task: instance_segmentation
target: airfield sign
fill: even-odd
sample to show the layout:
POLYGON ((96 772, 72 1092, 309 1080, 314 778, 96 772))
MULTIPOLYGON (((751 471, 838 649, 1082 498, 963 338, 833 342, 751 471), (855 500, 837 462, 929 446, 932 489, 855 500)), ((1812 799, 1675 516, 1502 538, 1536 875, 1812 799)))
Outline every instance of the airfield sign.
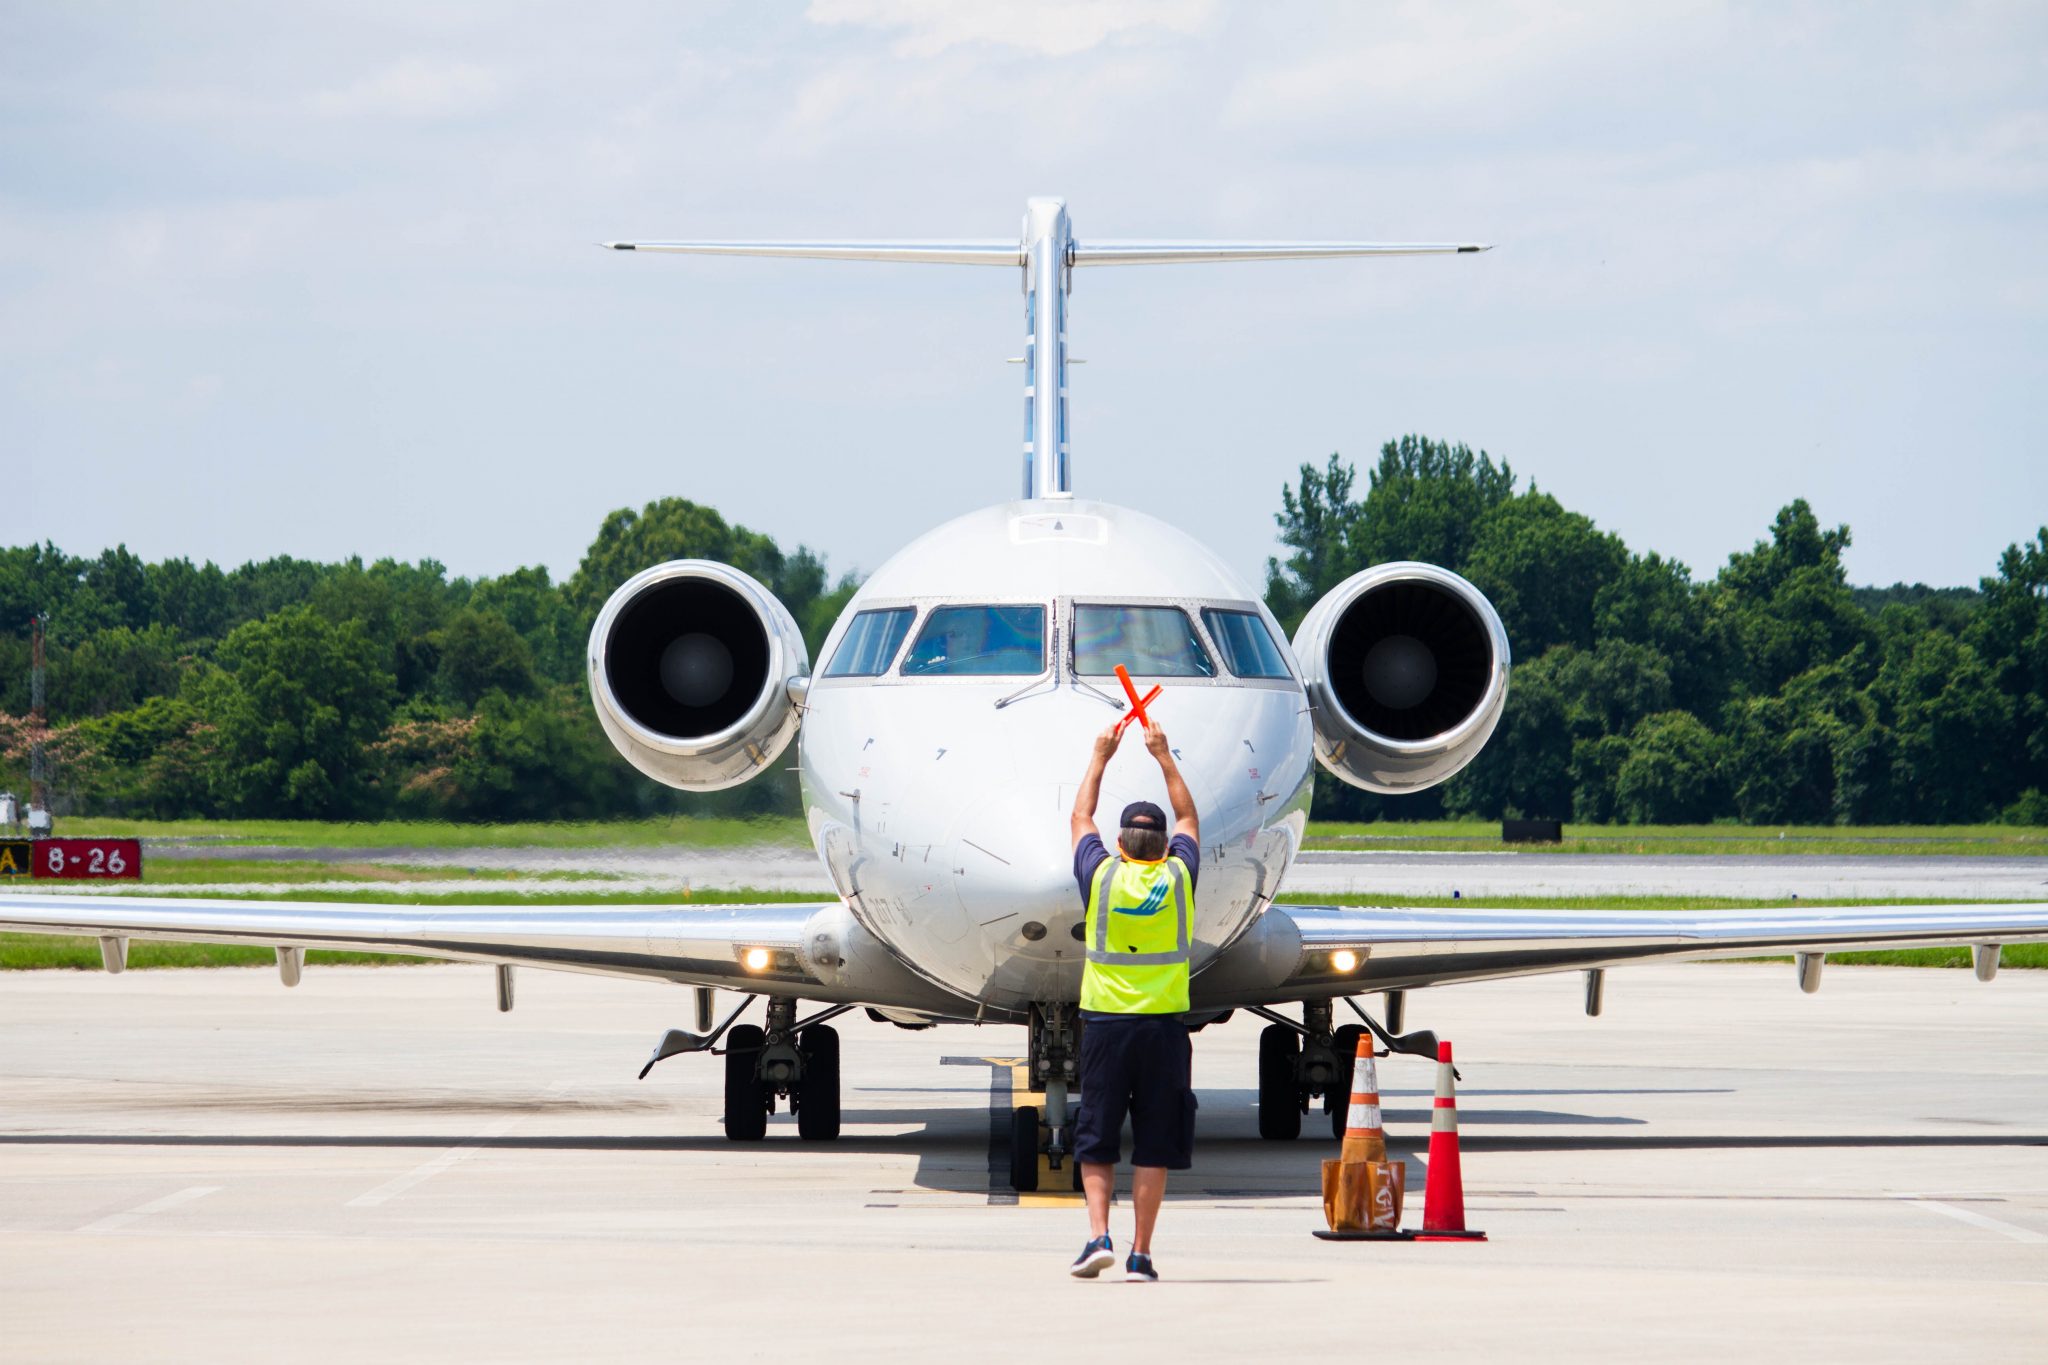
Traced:
POLYGON ((37 879, 82 880, 139 880, 141 876, 141 846, 137 839, 72 839, 0 840, 0 877, 28 876, 37 879))

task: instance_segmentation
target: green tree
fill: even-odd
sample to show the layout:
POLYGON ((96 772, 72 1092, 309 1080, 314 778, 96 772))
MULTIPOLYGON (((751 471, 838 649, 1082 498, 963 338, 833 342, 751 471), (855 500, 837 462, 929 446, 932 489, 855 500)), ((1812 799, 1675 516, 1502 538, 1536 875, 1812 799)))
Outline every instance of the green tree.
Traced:
POLYGON ((163 819, 185 818, 212 813, 208 780, 215 764, 198 709, 178 696, 151 696, 135 707, 81 723, 77 733, 95 811, 163 819))
POLYGON ((1873 814, 1873 802, 1881 800, 1891 738, 1881 725, 1873 699, 1855 682, 1863 661, 1854 657, 1825 663, 1791 680, 1776 696, 1748 698, 1731 706, 1728 758, 1735 805, 1745 824, 1850 823, 1873 814))
POLYGON ((497 613, 511 626, 528 646, 536 675, 550 683, 578 682, 583 676, 584 637, 577 630, 575 617, 563 590, 551 582, 547 568, 536 566, 515 570, 499 577, 478 581, 470 593, 469 605, 477 610, 497 613))
POLYGON ((1593 613, 1595 638, 1645 646, 1658 652, 1668 663, 1675 706, 1703 716, 1716 714, 1727 696, 1728 641, 1721 617, 1710 610, 1709 589, 1693 581, 1687 565, 1651 553, 1631 557, 1595 595, 1593 613))
POLYGON ((1449 811, 1489 818, 1508 816, 1564 818, 1571 816, 1573 796, 1571 716, 1577 699, 1566 677, 1578 652, 1562 646, 1516 669, 1502 717, 1491 739, 1473 763, 1445 784, 1443 802, 1449 811))
POLYGON ((1594 644, 1596 598, 1628 565, 1627 551, 1617 536, 1599 531, 1588 517, 1566 511, 1552 496, 1532 490, 1497 503, 1481 517, 1462 571, 1491 600, 1501 617, 1513 650, 1522 657, 1534 657, 1556 645, 1568 644, 1589 650, 1594 644))
POLYGON ((238 622, 233 615, 233 602, 227 575, 212 561, 196 567, 188 558, 169 559, 148 568, 149 585, 157 603, 156 622, 171 627, 189 639, 214 641, 224 636, 238 622))
POLYGON ((1770 542, 1758 542, 1751 551, 1733 555, 1716 580, 1716 606, 1723 611, 1734 643, 1740 684, 1753 696, 1774 694, 1796 676, 1844 658, 1873 637, 1869 619, 1854 602, 1840 557, 1851 541, 1846 525, 1823 531, 1807 502, 1797 499, 1777 513, 1770 542))
POLYGON ((677 559, 707 559, 739 568, 770 587, 794 615, 822 585, 822 572, 815 557, 802 550, 792 563, 769 537, 728 523, 713 509, 679 498, 666 498, 650 503, 638 512, 623 508, 608 514, 565 591, 585 633, 610 594, 640 571, 677 559))
POLYGON ((1368 475, 1369 486, 1351 542, 1351 555, 1358 567, 1397 560, 1417 560, 1463 572, 1476 531, 1486 513, 1510 499, 1516 479, 1506 462, 1496 466, 1484 451, 1474 452, 1471 447, 1409 434, 1382 446, 1379 461, 1368 475))
POLYGON ((1996 785, 2000 766, 2013 747, 2014 699, 2000 691, 1992 673, 1971 647, 1944 632, 1928 631, 1898 645, 1882 667, 1871 690, 1893 738, 1889 778, 1896 817, 1925 822, 1971 822, 1990 818, 2003 803, 1996 785))
POLYGON ((196 676, 192 699, 215 732, 217 763, 212 789, 220 808, 237 813, 332 819, 370 811, 365 751, 382 733, 391 708, 393 681, 359 622, 331 623, 310 606, 299 606, 239 627, 223 642, 217 656, 219 667, 196 676))
POLYGON ((1276 558, 1268 558, 1266 601, 1285 631, 1291 635, 1313 603, 1364 565, 1358 562, 1354 542, 1362 509, 1350 496, 1356 471, 1332 452, 1323 471, 1305 462, 1300 468, 1299 486, 1282 488, 1283 509, 1274 517, 1280 529, 1279 540, 1292 550, 1284 565, 1276 558))
POLYGON ((1291 550, 1286 560, 1268 560, 1267 604, 1290 635, 1314 602, 1349 576, 1374 564, 1414 559, 1462 572, 1481 517, 1512 496, 1515 479, 1509 468, 1468 447, 1411 435, 1383 444, 1363 499, 1354 499, 1355 470, 1333 453, 1322 470, 1304 463, 1297 487, 1282 487, 1283 510, 1276 516, 1281 542, 1291 550))
POLYGON ((154 623, 137 630, 124 625, 99 632, 65 653, 60 665, 52 670, 49 701, 52 718, 71 719, 104 715, 138 706, 147 698, 174 694, 178 689, 187 651, 177 632, 169 626, 154 623))
POLYGON ((1666 660, 1652 648, 1608 639, 1589 651, 1562 645, 1515 669, 1500 725, 1481 756, 1446 786, 1446 808, 1488 818, 1517 815, 1602 822, 1613 817, 1615 778, 1627 753, 1626 737, 1643 717, 1670 708, 1672 691, 1666 660))
POLYGON ((1721 742, 1698 718, 1685 711, 1668 711, 1644 718, 1629 738, 1627 755, 1620 765, 1615 778, 1615 814, 1629 823, 1705 823, 1725 811, 1727 799, 1721 742))
POLYGON ((537 689, 532 653, 524 639, 496 612, 467 607, 454 611, 430 642, 438 658, 438 687, 442 696, 470 710, 487 694, 494 691, 513 696, 529 695, 537 689))
POLYGON ((2013 705, 2014 741, 2005 756, 1993 766, 1993 790, 1998 801, 2011 802, 2027 789, 2048 789, 2048 527, 2044 527, 2031 542, 2008 546, 2000 557, 1997 574, 1980 581, 1983 603, 1966 636, 1979 658, 1989 667, 1995 689, 2013 705))

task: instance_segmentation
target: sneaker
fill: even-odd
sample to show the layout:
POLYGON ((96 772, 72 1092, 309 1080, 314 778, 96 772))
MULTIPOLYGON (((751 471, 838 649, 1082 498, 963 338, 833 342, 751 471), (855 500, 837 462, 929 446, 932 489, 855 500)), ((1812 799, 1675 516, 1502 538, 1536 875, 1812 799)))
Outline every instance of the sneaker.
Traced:
POLYGON ((1114 1263, 1113 1245, 1109 1236, 1105 1235, 1087 1243, 1070 1268, 1070 1274, 1077 1278, 1093 1278, 1114 1263))
POLYGON ((1133 1252, 1127 1259, 1125 1269, 1125 1277, 1127 1281, 1157 1282, 1158 1276, 1149 1254, 1133 1252))

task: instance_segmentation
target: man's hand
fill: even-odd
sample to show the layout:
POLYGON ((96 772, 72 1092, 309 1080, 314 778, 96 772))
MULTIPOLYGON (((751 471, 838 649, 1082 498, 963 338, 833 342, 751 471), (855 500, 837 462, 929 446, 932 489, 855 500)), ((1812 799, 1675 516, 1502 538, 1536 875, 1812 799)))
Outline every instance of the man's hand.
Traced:
POLYGON ((1111 725, 1102 730, 1096 737, 1093 744, 1093 754, 1097 760, 1106 763, 1114 754, 1120 745, 1121 731, 1117 725, 1111 725))
POLYGON ((1146 730, 1145 743, 1148 751, 1159 764, 1166 783, 1168 795, 1175 819, 1173 834, 1185 835, 1199 843, 1199 819, 1192 796, 1174 758, 1168 737, 1162 727, 1155 723, 1146 730))
POLYGON ((1165 759, 1170 753, 1170 746, 1163 728, 1155 722, 1145 732, 1144 744, 1147 750, 1155 759, 1165 759))

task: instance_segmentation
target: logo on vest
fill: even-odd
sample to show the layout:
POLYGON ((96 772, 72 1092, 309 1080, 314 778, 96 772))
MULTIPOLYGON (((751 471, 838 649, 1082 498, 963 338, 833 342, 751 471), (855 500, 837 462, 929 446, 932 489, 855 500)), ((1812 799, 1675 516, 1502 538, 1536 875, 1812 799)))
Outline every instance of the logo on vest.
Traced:
POLYGON ((1154 885, 1140 904, 1134 907, 1117 909, 1116 913, 1142 917, 1146 917, 1157 913, 1164 907, 1169 889, 1168 883, 1163 880, 1154 885))

